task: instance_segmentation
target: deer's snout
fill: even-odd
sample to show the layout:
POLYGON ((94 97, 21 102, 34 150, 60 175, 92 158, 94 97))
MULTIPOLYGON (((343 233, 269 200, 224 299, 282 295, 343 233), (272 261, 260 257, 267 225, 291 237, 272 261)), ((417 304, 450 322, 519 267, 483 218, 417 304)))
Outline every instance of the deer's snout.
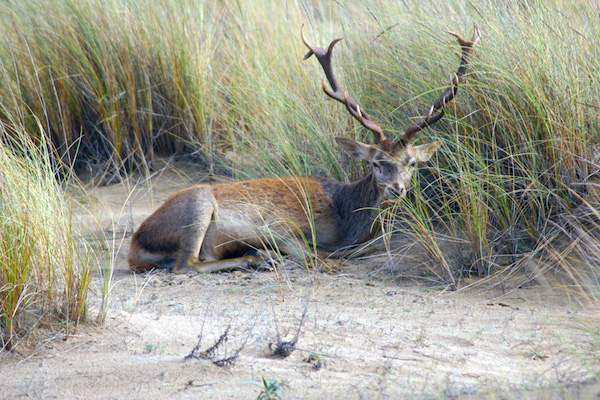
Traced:
POLYGON ((387 191, 392 198, 402 198, 406 195, 407 191, 406 185, 397 182, 387 187, 387 191))

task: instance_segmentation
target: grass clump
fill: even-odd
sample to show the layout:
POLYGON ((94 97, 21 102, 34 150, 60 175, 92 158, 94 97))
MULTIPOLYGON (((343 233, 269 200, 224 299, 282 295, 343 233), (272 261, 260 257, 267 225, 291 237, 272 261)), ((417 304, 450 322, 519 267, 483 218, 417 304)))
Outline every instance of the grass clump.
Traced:
POLYGON ((75 240, 67 203, 48 161, 48 154, 44 154, 44 146, 36 146, 24 137, 18 144, 5 136, 6 132, 1 132, 0 137, 5 138, 0 145, 0 351, 13 348, 37 328, 42 327, 52 332, 61 331, 66 334, 72 333, 78 323, 85 319, 90 270, 84 244, 75 240))
MULTIPOLYGON (((449 235, 457 245, 452 246, 429 243, 428 250, 443 261, 441 265, 452 265, 452 273, 458 281, 463 273, 474 272, 481 276, 502 272, 505 277, 517 271, 525 272, 530 280, 544 281, 545 277, 556 278, 588 299, 597 298, 600 274, 598 253, 599 235, 599 200, 597 188, 600 168, 598 153, 599 127, 595 102, 599 93, 593 82, 599 78, 600 64, 597 57, 598 26, 594 6, 582 2, 576 7, 559 0, 551 2, 506 2, 502 7, 490 5, 486 8, 486 21, 481 21, 472 11, 466 11, 486 31, 473 63, 471 77, 459 100, 454 105, 454 116, 446 120, 442 132, 433 135, 444 142, 437 164, 428 169, 420 185, 423 191, 412 199, 418 203, 408 208, 411 221, 408 231, 425 233, 424 243, 433 236, 421 228, 430 220, 438 221, 437 230, 449 235)), ((445 12, 454 13, 454 2, 448 2, 445 12)))

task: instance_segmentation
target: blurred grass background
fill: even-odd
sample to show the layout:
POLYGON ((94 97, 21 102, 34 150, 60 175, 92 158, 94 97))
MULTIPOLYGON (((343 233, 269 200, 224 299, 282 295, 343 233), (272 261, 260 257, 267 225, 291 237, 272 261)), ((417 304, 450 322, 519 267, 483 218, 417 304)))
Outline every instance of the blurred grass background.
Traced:
MULTIPOLYGON (((132 171, 150 172, 157 156, 192 157, 212 171, 242 179, 289 174, 316 174, 346 181, 360 177, 366 166, 345 159, 332 139, 337 135, 368 141, 371 135, 350 118, 342 106, 327 99, 320 89, 321 71, 315 60, 301 61, 306 51, 298 35, 304 22, 308 39, 316 45, 325 45, 336 36, 345 38, 336 48, 334 63, 340 83, 392 137, 399 135, 437 98, 458 66, 459 48, 447 29, 469 37, 476 23, 483 35, 472 59, 469 76, 441 123, 419 135, 417 143, 438 139, 445 143, 434 161, 421 168, 417 186, 400 211, 403 216, 397 229, 414 237, 438 267, 440 279, 455 285, 467 274, 507 276, 519 270, 534 278, 550 274, 586 299, 597 299, 600 282, 598 216, 600 32, 600 11, 597 2, 557 0, 314 1, 70 0, 34 1, 4 3, 0 8, 0 133, 5 157, 24 157, 30 170, 41 168, 64 181, 75 170, 80 177, 101 176, 104 183, 116 182, 132 171)), ((11 284, 3 277, 1 282, 3 305, 11 284)), ((34 178, 50 184, 47 176, 34 178)), ((3 330, 9 314, 4 309, 3 330)), ((50 193, 61 193, 54 185, 50 193)))

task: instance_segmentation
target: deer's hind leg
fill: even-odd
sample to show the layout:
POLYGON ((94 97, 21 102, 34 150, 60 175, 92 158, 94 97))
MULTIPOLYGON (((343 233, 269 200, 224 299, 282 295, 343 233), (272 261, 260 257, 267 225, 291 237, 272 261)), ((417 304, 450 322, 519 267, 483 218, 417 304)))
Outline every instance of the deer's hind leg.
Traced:
POLYGON ((205 196, 200 196, 191 207, 186 207, 184 211, 184 215, 177 216, 187 223, 181 226, 180 235, 180 246, 173 269, 173 273, 184 273, 198 269, 200 250, 209 230, 216 208, 216 203, 211 193, 208 200, 205 196))
MULTIPOLYGON (((200 273, 208 273, 241 270, 256 269, 263 262, 263 258, 260 257, 258 251, 251 251, 239 256, 229 258, 227 252, 222 248, 223 240, 228 241, 219 235, 218 223, 210 225, 201 247, 199 259, 191 268, 200 273)), ((240 246, 245 247, 242 243, 240 246)))
POLYGON ((185 273, 192 271, 203 273, 207 273, 240 269, 256 266, 263 260, 259 257, 251 255, 235 258, 221 260, 215 253, 215 239, 218 234, 218 229, 214 223, 216 208, 216 201, 211 197, 210 203, 203 197, 195 202, 192 207, 185 207, 186 215, 178 215, 191 223, 180 227, 180 247, 173 269, 173 273, 185 273))
POLYGON ((170 256, 165 256, 150 254, 140 254, 143 252, 137 252, 133 254, 129 254, 128 259, 130 266, 130 270, 134 273, 141 273, 156 269, 170 271, 173 269, 176 259, 170 256))

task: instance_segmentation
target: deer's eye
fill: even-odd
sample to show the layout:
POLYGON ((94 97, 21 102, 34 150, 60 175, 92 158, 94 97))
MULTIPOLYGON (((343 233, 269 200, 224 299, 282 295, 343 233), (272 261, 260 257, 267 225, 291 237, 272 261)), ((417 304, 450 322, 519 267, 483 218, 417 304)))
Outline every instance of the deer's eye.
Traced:
POLYGON ((416 159, 411 159, 409 162, 409 167, 414 167, 416 164, 416 159))

